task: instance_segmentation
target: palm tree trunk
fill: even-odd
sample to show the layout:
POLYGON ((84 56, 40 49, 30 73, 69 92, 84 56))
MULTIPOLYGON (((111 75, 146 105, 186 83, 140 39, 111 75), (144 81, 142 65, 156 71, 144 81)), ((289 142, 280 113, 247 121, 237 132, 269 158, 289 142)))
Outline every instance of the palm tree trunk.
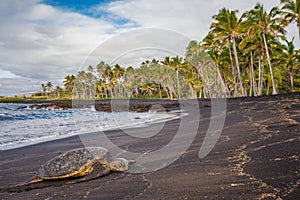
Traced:
POLYGON ((235 69, 233 65, 233 60, 231 52, 230 42, 229 41, 228 46, 229 54, 231 62, 232 73, 233 77, 234 85, 234 92, 233 96, 236 97, 237 97, 238 91, 237 93, 238 89, 237 89, 236 74, 235 69))
POLYGON ((253 57, 253 53, 251 50, 250 54, 251 58, 251 69, 252 83, 253 90, 254 96, 257 96, 256 85, 255 77, 254 72, 254 64, 253 57))
POLYGON ((242 96, 246 96, 245 91, 243 85, 243 83, 240 71, 239 63, 237 54, 236 45, 235 38, 233 38, 233 46, 234 54, 236 65, 237 70, 238 74, 240 89, 242 92, 242 96))
POLYGON ((269 95, 270 86, 270 82, 268 77, 267 86, 266 96, 267 95, 269 95))
POLYGON ((270 70, 271 79, 272 83, 272 87, 273 91, 272 93, 273 95, 278 94, 276 87, 276 86, 273 73, 271 62, 269 53, 267 44, 266 37, 265 33, 262 33, 263 38, 266 52, 267 59, 270 70))
POLYGON ((263 61, 262 63, 261 55, 259 55, 259 75, 258 90, 258 95, 261 96, 263 91, 263 84, 264 70, 263 61))
POLYGON ((251 65, 250 74, 250 85, 249 96, 252 96, 253 90, 253 78, 252 67, 251 65))
POLYGON ((180 89, 179 78, 179 74, 178 70, 179 70, 177 67, 176 71, 177 81, 177 87, 178 95, 178 99, 182 98, 180 96, 180 89))
POLYGON ((199 93, 199 99, 201 99, 203 95, 202 96, 203 91, 203 87, 201 87, 199 93))
POLYGON ((258 94, 260 97, 262 93, 261 84, 261 65, 260 56, 259 54, 258 62, 259 74, 257 75, 259 75, 258 79, 259 77, 258 82, 258 94))
POLYGON ((299 38, 300 40, 300 22, 297 23, 298 28, 299 38))
POLYGON ((290 77, 291 87, 292 93, 294 93, 294 78, 293 71, 293 67, 291 64, 289 68, 289 73, 290 77))
POLYGON ((158 84, 159 94, 161 100, 162 98, 161 85, 162 84, 158 84))
POLYGON ((261 89, 261 93, 263 93, 264 85, 264 78, 265 74, 264 73, 265 67, 263 61, 261 61, 261 87, 260 85, 261 89))
POLYGON ((205 86, 204 85, 203 91, 204 99, 207 99, 208 97, 207 87, 205 86))

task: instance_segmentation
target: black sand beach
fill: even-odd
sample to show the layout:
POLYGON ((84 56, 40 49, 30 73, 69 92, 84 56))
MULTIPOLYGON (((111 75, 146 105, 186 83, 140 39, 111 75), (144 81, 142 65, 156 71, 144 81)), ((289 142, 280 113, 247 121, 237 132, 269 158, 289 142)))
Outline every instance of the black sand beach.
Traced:
MULTIPOLYGON (((107 176, 75 184, 67 184, 69 180, 59 181, 45 181, 24 190, 14 191, 7 188, 27 180, 34 176, 40 165, 57 155, 65 151, 84 146, 78 136, 0 152, 0 199, 300 199, 300 163, 299 159, 300 145, 300 93, 296 94, 234 99, 228 99, 225 125, 220 138, 211 152, 206 157, 199 159, 198 153, 209 125, 211 111, 210 100, 199 101, 201 117, 197 134, 192 144, 180 158, 170 165, 157 171, 140 174, 113 172, 107 176)), ((145 152, 158 149, 165 145, 175 136, 180 123, 180 118, 166 122, 161 132, 148 139, 137 139, 126 135, 118 130, 105 132, 112 142, 122 148, 135 152, 145 152)), ((143 109, 143 100, 136 100, 136 108, 143 109)), ((180 109, 177 104, 172 102, 168 109, 180 109)), ((149 127, 136 128, 136 131, 145 132, 149 127)), ((183 118, 193 120, 194 112, 183 118)), ((160 126, 160 124, 155 124, 150 127, 160 126)), ((200 111, 195 109, 195 113, 200 111)))

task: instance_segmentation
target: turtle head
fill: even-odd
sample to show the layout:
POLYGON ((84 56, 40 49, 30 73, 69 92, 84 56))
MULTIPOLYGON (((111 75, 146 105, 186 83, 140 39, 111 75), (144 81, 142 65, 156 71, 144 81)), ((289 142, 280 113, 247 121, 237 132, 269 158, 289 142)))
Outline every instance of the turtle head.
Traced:
POLYGON ((110 170, 115 171, 124 171, 128 170, 129 162, 129 161, 123 158, 116 158, 114 159, 109 162, 109 166, 110 170))

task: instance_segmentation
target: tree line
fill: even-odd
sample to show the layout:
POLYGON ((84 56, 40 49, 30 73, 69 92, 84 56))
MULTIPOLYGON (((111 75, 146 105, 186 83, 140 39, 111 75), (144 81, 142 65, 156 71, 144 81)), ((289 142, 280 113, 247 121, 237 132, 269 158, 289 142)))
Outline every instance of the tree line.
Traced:
POLYGON ((86 71, 83 70, 74 75, 67 75, 64 80, 64 88, 57 86, 53 91, 51 82, 42 85, 44 95, 71 98, 83 98, 87 99, 96 98, 122 98, 126 97, 141 98, 166 98, 170 99, 218 97, 218 93, 222 90, 227 97, 255 96, 293 92, 300 92, 300 51, 294 46, 294 38, 289 41, 286 36, 286 27, 290 24, 296 23, 300 35, 300 0, 281 0, 281 4, 277 7, 273 7, 268 13, 262 4, 258 3, 250 10, 238 15, 238 10, 230 10, 223 7, 214 17, 209 32, 202 41, 191 41, 186 49, 186 53, 184 58, 178 56, 166 57, 162 60, 153 59, 142 62, 139 67, 122 67, 118 64, 110 65, 102 61, 96 66, 89 66, 86 71))

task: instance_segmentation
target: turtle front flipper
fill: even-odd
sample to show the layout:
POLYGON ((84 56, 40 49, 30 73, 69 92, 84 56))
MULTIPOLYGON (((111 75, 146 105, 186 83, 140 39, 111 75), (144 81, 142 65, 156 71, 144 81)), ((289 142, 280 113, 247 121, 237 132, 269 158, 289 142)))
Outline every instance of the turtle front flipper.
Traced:
POLYGON ((96 161, 91 164, 91 166, 86 170, 88 171, 82 172, 84 174, 77 174, 83 178, 77 178, 72 180, 66 183, 69 184, 78 183, 87 181, 95 179, 109 174, 110 173, 110 169, 109 168, 104 166, 100 163, 96 161))

